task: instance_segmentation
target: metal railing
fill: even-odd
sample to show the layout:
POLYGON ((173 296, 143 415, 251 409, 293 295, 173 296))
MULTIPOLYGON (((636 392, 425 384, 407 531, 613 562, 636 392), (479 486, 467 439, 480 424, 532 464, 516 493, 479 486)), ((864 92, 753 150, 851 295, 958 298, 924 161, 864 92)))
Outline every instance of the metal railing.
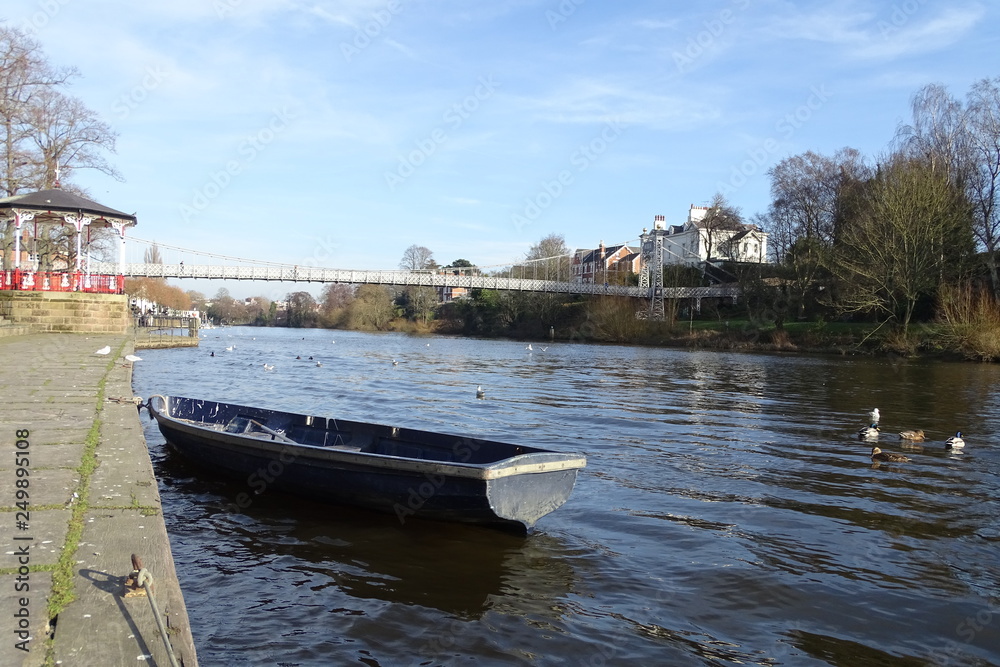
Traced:
MULTIPOLYGON (((126 277, 177 278, 359 284, 374 284, 400 286, 454 287, 461 288, 620 296, 649 299, 649 289, 635 286, 542 280, 479 275, 458 275, 442 273, 381 270, 372 271, 283 265, 275 266, 239 266, 130 263, 122 267, 126 277)), ((737 297, 739 289, 731 284, 705 287, 685 287, 663 288, 664 298, 737 297)), ((119 265, 99 263, 95 267, 102 272, 119 270, 119 265)))

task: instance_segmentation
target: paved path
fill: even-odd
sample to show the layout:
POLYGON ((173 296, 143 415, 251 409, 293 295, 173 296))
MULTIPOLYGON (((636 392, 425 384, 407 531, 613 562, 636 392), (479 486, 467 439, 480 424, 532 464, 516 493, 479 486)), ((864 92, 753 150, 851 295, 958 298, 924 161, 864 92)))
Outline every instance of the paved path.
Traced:
POLYGON ((151 665, 162 667, 171 665, 147 597, 124 597, 124 578, 132 571, 130 556, 135 552, 155 579, 154 593, 179 665, 197 666, 190 628, 162 517, 158 489, 134 404, 113 402, 113 398, 131 399, 131 369, 122 357, 133 350, 131 338, 113 335, 40 334, 0 339, 0 647, 0 667, 54 664, 88 667, 151 665), (100 357, 94 351, 109 345, 112 353, 100 357))

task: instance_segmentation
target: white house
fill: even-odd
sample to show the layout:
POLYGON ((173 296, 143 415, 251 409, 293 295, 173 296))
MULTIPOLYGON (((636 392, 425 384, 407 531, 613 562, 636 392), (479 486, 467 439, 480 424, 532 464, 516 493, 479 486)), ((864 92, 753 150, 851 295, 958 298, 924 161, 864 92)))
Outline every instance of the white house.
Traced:
POLYGON ((725 222, 706 223, 705 218, 711 208, 691 204, 686 222, 682 225, 667 225, 663 215, 655 216, 653 229, 667 232, 663 238, 664 264, 696 264, 707 261, 767 262, 767 234, 754 225, 739 223, 726 224, 725 222))

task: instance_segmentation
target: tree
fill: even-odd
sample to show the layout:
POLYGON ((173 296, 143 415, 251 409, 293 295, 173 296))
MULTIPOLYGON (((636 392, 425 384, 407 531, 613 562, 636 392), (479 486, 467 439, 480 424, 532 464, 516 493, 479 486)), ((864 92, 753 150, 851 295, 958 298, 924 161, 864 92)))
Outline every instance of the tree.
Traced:
POLYGON ((78 99, 66 95, 58 89, 78 74, 73 68, 55 69, 49 64, 38 43, 21 30, 0 25, 0 183, 7 197, 23 190, 41 190, 56 185, 56 169, 60 172, 60 180, 68 180, 75 169, 94 168, 121 181, 121 177, 104 157, 104 152, 114 152, 116 136, 112 129, 78 99))
POLYGON ((436 264, 433 259, 433 253, 425 247, 413 244, 405 250, 399 265, 400 269, 412 271, 434 268, 436 264))
POLYGON ((942 84, 929 84, 920 89, 911 100, 912 123, 898 127, 896 138, 902 155, 912 158, 927 160, 932 171, 944 172, 952 183, 963 187, 969 160, 966 113, 962 103, 951 95, 942 84))
POLYGON ((354 300, 348 307, 348 323, 351 328, 373 330, 383 330, 387 328, 394 315, 393 303, 388 291, 384 286, 366 284, 358 287, 354 300))
POLYGON ((207 309, 207 315, 215 322, 219 324, 235 324, 247 321, 246 314, 244 305, 231 297, 229 291, 225 288, 220 288, 212 300, 211 304, 207 309))
POLYGON ((16 195, 22 190, 41 189, 38 184, 44 180, 44 170, 32 145, 35 128, 31 124, 32 108, 41 91, 64 84, 77 73, 71 69, 56 70, 49 64, 38 43, 30 38, 22 30, 0 25, 0 152, 3 158, 0 162, 0 183, 5 196, 16 195))
POLYGON ((143 260, 145 264, 163 264, 163 260, 158 246, 154 243, 144 251, 143 260))
POLYGON ((734 233, 743 229, 742 215, 740 209, 730 204, 720 191, 714 195, 711 205, 699 225, 705 232, 707 258, 711 260, 715 251, 724 256, 729 255, 730 251, 726 242, 734 233))
POLYGON ((355 286, 351 285, 339 284, 327 284, 320 292, 320 306, 322 325, 326 327, 334 327, 341 324, 346 310, 354 299, 355 286))
POLYGON ((317 310, 317 304, 314 298, 310 293, 303 291, 297 291, 286 296, 287 304, 287 318, 286 325, 289 327, 302 328, 313 327, 317 326, 319 318, 317 310))
POLYGON ((324 286, 320 294, 321 310, 327 315, 335 311, 347 307, 354 298, 354 287, 351 285, 331 283, 324 286))
POLYGON ((992 291, 995 299, 1000 299, 1000 274, 998 270, 997 253, 1000 249, 1000 77, 993 79, 984 79, 974 84, 969 94, 967 113, 968 144, 971 164, 968 173, 967 192, 973 207, 973 229, 978 241, 986 251, 985 260, 990 276, 992 291))
POLYGON ((836 260, 832 265, 838 279, 838 302, 843 310, 880 312, 895 320, 905 334, 919 300, 932 297, 939 285, 962 276, 974 248, 970 225, 970 208, 964 194, 953 184, 944 170, 931 159, 920 160, 896 154, 879 170, 867 187, 864 210, 845 223, 836 248, 836 260))
POLYGON ((398 295, 396 301, 407 318, 415 321, 419 319, 426 323, 430 318, 438 302, 437 292, 433 287, 407 286, 398 295))
POLYGON ((568 281, 570 276, 570 250, 567 246, 563 235, 550 234, 531 247, 526 254, 527 265, 515 268, 517 270, 511 274, 528 279, 551 280, 560 280, 568 281))
MULTIPOLYGON (((85 193, 67 182, 76 169, 95 168, 120 180, 120 176, 104 157, 104 152, 114 152, 116 134, 79 100, 64 94, 58 89, 78 74, 73 68, 56 69, 50 65, 37 42, 18 29, 0 25, 0 195, 9 196, 28 190, 40 190, 53 187, 61 180, 66 190, 85 193)), ((72 263, 75 253, 73 234, 68 227, 44 226, 33 250, 43 270, 53 269, 56 261, 72 263)), ((5 251, 13 245, 13 225, 6 221, 0 224, 0 243, 5 251)), ((96 247, 101 249, 113 232, 103 227, 91 231, 96 247)))

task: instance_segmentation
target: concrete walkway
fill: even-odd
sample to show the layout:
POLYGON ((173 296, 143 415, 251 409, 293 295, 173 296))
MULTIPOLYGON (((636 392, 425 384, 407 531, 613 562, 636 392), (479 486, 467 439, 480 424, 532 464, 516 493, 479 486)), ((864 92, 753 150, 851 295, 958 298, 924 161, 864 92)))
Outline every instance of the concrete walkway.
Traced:
POLYGON ((163 521, 158 491, 135 405, 111 399, 131 399, 131 369, 121 357, 133 351, 131 337, 96 334, 35 334, 0 339, 0 570, 0 666, 63 665, 113 667, 119 665, 171 665, 147 597, 124 597, 126 576, 132 571, 131 554, 137 554, 154 578, 154 595, 179 665, 197 666, 192 636, 163 521), (100 357, 94 351, 109 345, 112 353, 100 357))

